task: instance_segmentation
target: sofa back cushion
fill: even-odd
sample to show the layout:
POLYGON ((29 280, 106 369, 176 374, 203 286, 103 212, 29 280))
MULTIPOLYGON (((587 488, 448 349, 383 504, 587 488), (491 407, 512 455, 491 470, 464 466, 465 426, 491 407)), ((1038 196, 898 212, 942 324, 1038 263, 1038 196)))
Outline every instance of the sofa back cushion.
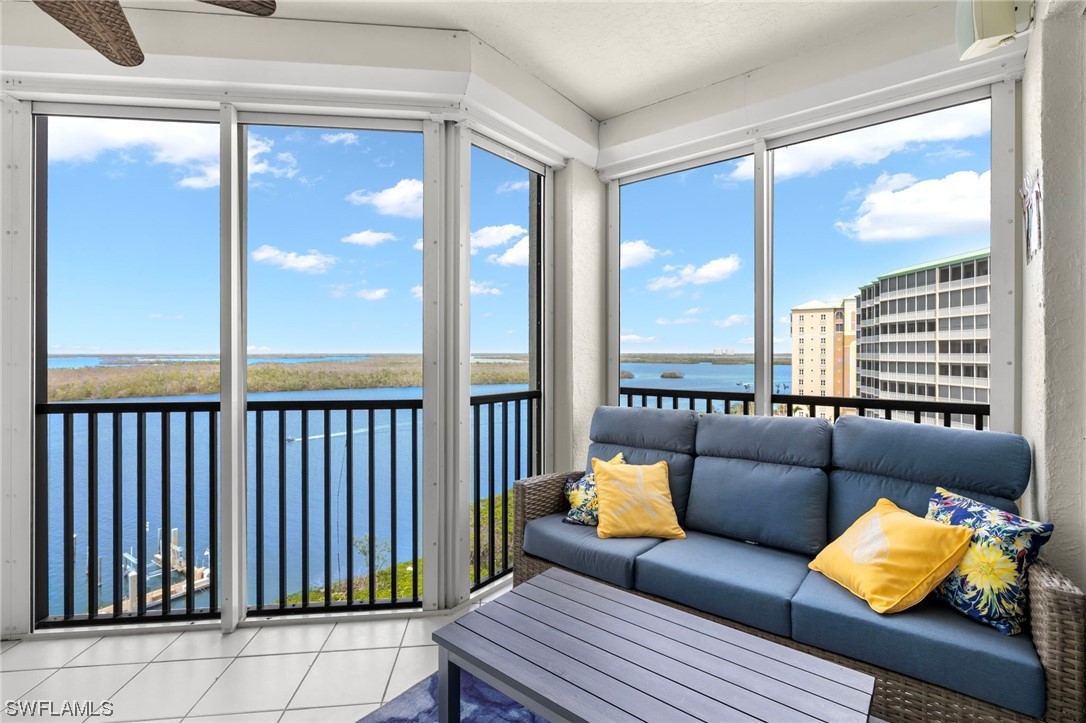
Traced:
POLYGON ((832 427, 827 421, 821 419, 712 414, 701 417, 698 425, 695 461, 687 513, 687 528, 815 556, 826 544, 828 483, 824 468, 830 464, 832 427))
POLYGON ((1014 500, 1020 497, 1028 484, 1031 467, 1031 454, 1028 442, 1019 435, 958 429, 845 415, 836 421, 833 436, 833 469, 830 474, 829 537, 834 540, 883 497, 918 516, 926 515, 929 499, 939 486, 1010 512, 1018 512, 1014 500))
POLYGON ((593 457, 606 460, 622 451, 627 464, 640 465, 652 464, 662 460, 668 462, 669 486, 679 525, 684 524, 695 450, 695 439, 699 417, 694 411, 619 407, 598 407, 594 413, 590 429, 590 443, 585 469, 592 470, 591 461, 593 457))

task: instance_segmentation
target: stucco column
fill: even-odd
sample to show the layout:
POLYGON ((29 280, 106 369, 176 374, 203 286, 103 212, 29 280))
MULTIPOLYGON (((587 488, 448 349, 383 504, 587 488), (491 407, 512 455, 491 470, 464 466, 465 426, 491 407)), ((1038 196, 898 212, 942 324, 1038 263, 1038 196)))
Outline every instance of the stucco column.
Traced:
POLYGON ((1083 102, 1086 73, 1084 53, 1083 2, 1037 2, 1037 24, 1030 37, 1022 88, 1022 172, 1040 175, 1043 192, 1043 247, 1023 270, 1021 340, 1022 430, 1034 449, 1034 475, 1026 503, 1026 514, 1055 523, 1055 534, 1042 553, 1079 586, 1086 586, 1086 493, 1084 445, 1086 441, 1086 373, 1084 369, 1086 326, 1084 287, 1084 257, 1086 250, 1084 199, 1084 159, 1086 155, 1086 131, 1083 102))
POLYGON ((589 427, 593 410, 606 401, 607 317, 607 187, 590 167, 572 160, 566 167, 554 175, 554 385, 554 447, 555 471, 582 469, 587 451, 589 427))

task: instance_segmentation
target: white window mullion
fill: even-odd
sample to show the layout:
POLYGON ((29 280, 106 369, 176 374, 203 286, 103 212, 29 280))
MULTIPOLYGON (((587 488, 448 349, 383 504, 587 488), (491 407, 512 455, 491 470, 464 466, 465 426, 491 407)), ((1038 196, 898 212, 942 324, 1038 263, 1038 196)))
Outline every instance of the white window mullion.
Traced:
POLYGON ((33 358, 34 340, 34 274, 32 177, 33 129, 30 103, 5 97, 2 104, 0 163, 0 217, 2 224, 0 255, 0 491, 3 500, 0 522, 0 551, 4 565, 0 574, 0 620, 4 637, 31 633, 33 621, 35 579, 33 550, 34 434, 35 428, 33 358))
POLYGON ((991 260, 990 313, 990 428, 995 431, 1019 432, 1021 424, 1021 381, 1019 371, 1019 329, 1021 309, 1017 299, 1018 281, 1021 275, 1021 255, 1017 252, 1020 223, 1016 222, 1021 212, 1016 190, 1018 175, 1016 140, 1016 98, 1015 81, 1010 80, 991 86, 991 209, 990 232, 991 260))
POLYGON ((246 500, 247 464, 246 400, 247 386, 246 325, 246 265, 243 203, 245 178, 245 158, 236 110, 232 105, 222 104, 220 118, 220 429, 220 517, 221 623, 223 632, 231 632, 244 620, 246 609, 246 500))
POLYGON ((755 414, 764 415, 771 414, 771 403, 773 375, 773 257, 772 253, 773 183, 773 157, 764 140, 757 140, 754 148, 755 277, 755 414))

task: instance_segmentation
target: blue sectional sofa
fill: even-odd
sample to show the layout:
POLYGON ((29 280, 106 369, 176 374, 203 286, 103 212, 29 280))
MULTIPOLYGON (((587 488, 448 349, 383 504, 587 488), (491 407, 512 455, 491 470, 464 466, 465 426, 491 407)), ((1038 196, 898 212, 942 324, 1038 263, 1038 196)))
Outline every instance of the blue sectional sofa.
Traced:
POLYGON ((694 411, 600 407, 592 420, 589 456, 607 459, 621 451, 632 465, 668 460, 672 498, 686 539, 599 539, 594 528, 564 523, 564 482, 583 472, 542 476, 518 482, 515 489, 514 576, 517 584, 552 566, 561 566, 872 674, 877 678, 872 714, 888 720, 1082 720, 1084 695, 1083 594, 1042 560, 1030 568, 1032 630, 1008 637, 932 599, 900 614, 880 615, 839 585, 807 567, 808 561, 883 497, 922 517, 936 485, 1013 512, 1032 471, 1030 448, 1021 436, 845 416, 833 424, 820 419, 703 414, 694 411))

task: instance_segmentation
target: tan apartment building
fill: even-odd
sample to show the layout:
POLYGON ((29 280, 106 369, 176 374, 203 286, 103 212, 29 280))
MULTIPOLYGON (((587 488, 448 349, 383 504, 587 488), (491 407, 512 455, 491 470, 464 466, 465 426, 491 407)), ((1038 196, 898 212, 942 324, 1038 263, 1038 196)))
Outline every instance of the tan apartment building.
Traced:
POLYGON ((856 396, 856 298, 849 297, 839 301, 827 302, 812 300, 791 309, 792 371, 792 393, 796 395, 815 396, 856 396))

